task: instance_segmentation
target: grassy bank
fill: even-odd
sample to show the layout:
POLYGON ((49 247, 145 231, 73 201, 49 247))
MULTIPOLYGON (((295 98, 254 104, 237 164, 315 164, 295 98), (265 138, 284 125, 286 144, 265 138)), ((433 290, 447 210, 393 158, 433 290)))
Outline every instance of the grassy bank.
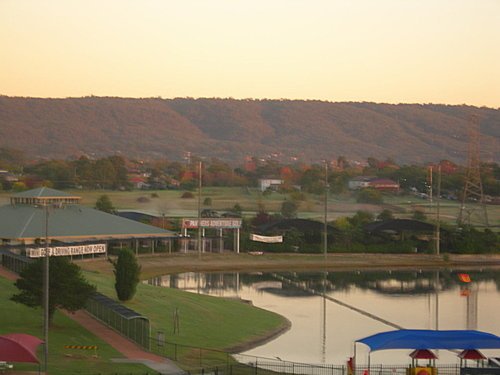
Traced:
MULTIPOLYGON (((53 324, 49 333, 49 374, 92 374, 99 373, 103 374, 110 373, 145 373, 151 369, 140 364, 119 364, 111 362, 110 358, 123 358, 123 356, 113 348, 89 332, 62 313, 57 311, 55 315, 53 324), (97 356, 95 358, 93 350, 73 350, 65 349, 64 345, 98 345, 97 356)), ((39 337, 43 337, 42 322, 42 309, 33 309, 11 301, 10 298, 17 290, 11 281, 0 277, 0 298, 2 305, 0 312, 0 334, 15 333, 25 333, 39 337)), ((17 364, 13 365, 15 370, 38 371, 38 364, 17 364)), ((43 347, 40 346, 38 358, 43 360, 43 347)))
MULTIPOLYGON (((285 319, 278 315, 249 305, 238 300, 227 299, 195 294, 171 288, 163 288, 139 283, 134 300, 125 303, 126 306, 148 317, 151 322, 151 329, 153 337, 158 330, 164 331, 166 335, 166 341, 179 344, 223 350, 230 350, 236 346, 247 345, 257 342, 287 327, 288 323, 285 319), (176 310, 178 311, 179 321, 179 333, 174 334, 174 321, 173 317, 176 310)), ((111 297, 115 297, 114 280, 112 276, 102 273, 85 271, 85 276, 90 282, 96 285, 99 291, 111 297)))

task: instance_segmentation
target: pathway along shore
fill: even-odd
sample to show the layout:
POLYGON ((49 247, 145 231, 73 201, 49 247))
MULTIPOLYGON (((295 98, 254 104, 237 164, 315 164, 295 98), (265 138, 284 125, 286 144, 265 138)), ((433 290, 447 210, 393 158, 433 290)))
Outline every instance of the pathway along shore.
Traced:
MULTIPOLYGON (((139 255, 139 262, 141 266, 141 278, 145 279, 166 274, 186 272, 244 271, 314 270, 326 270, 333 271, 337 270, 400 269, 433 269, 456 268, 462 269, 483 268, 500 268, 500 254, 446 254, 442 255, 420 254, 361 254, 342 253, 328 254, 326 258, 321 254, 272 254, 252 255, 244 253, 238 254, 228 252, 224 253, 205 253, 200 256, 196 253, 154 254, 139 255)), ((112 274, 112 265, 106 259, 101 258, 91 260, 77 261, 83 269, 112 274)))

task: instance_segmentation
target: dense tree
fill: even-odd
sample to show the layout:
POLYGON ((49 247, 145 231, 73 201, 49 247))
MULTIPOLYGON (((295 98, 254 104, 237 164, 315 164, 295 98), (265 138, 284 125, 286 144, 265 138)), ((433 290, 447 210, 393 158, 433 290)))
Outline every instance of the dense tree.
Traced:
POLYGON ((120 251, 120 252, 116 261, 111 261, 114 267, 115 283, 115 288, 119 301, 127 301, 132 299, 136 292, 136 288, 139 281, 140 272, 141 268, 133 252, 127 248, 120 251))
POLYGON ((377 216, 377 220, 383 221, 390 220, 394 219, 394 216, 392 211, 387 209, 385 209, 378 215, 377 216))
POLYGON ((9 170, 13 172, 20 172, 26 161, 26 158, 23 151, 6 147, 0 147, 0 169, 5 169, 9 170))
POLYGON ((282 203, 281 208, 281 215, 285 218, 295 218, 297 215, 298 206, 297 205, 294 201, 286 200, 282 203))
POLYGON ((58 189, 72 187, 75 183, 75 169, 70 163, 60 160, 51 160, 34 165, 34 166, 25 168, 25 173, 36 175, 39 179, 49 181, 52 186, 58 189))
MULTIPOLYGON (((63 308, 72 312, 76 311, 84 307, 88 299, 95 291, 95 287, 91 285, 84 279, 79 266, 73 263, 67 257, 49 257, 49 322, 52 322, 53 316, 56 308, 63 308)), ((30 307, 41 307, 43 303, 43 279, 44 259, 39 259, 28 266, 20 273, 20 277, 14 284, 21 291, 11 297, 13 301, 24 304, 30 307)))
POLYGON ((359 203, 364 203, 379 204, 383 202, 383 198, 381 192, 375 189, 369 188, 365 188, 367 189, 360 189, 356 195, 356 201, 359 203))
POLYGON ((103 195, 98 198, 94 207, 98 210, 109 213, 114 213, 115 209, 108 195, 103 195))

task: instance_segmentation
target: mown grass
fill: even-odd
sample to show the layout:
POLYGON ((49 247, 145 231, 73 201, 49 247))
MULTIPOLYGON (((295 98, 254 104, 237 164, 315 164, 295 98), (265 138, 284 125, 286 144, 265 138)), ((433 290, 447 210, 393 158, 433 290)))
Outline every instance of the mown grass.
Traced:
MULTIPOLYGON (((49 331, 49 374, 84 374, 141 373, 152 372, 148 367, 138 364, 120 364, 111 362, 111 358, 124 358, 121 354, 109 345, 60 312, 56 312, 53 324, 49 331), (97 357, 94 357, 94 350, 77 350, 65 349, 64 345, 98 345, 97 357)), ((13 282, 0 277, 0 298, 2 302, 0 310, 0 334, 15 333, 23 333, 33 335, 43 339, 42 309, 33 309, 11 301, 10 297, 17 292, 13 282)), ((14 363, 14 370, 38 371, 38 364, 28 364, 14 363)), ((43 362, 43 346, 39 347, 38 358, 43 362)))
MULTIPOLYGON (((190 199, 181 198, 184 190, 134 191, 82 190, 70 190, 68 192, 82 197, 82 205, 93 207, 98 198, 104 194, 108 195, 117 209, 126 209, 141 210, 171 217, 192 217, 197 215, 197 191, 193 192, 195 197, 190 199)), ((432 206, 429 201, 413 195, 384 195, 384 203, 380 205, 364 204, 357 204, 353 193, 330 194, 328 202, 328 219, 332 220, 344 216, 351 216, 358 210, 370 211, 376 214, 386 208, 392 210, 397 217, 406 218, 411 217, 415 210, 423 211, 431 220, 436 214, 436 202, 432 206)), ((239 204, 243 209, 244 216, 254 216, 257 211, 263 207, 267 212, 280 212, 281 205, 285 199, 291 199, 288 195, 279 193, 263 194, 256 188, 236 187, 202 187, 202 201, 206 198, 211 198, 212 202, 210 208, 220 211, 230 210, 235 204, 239 204)), ((317 195, 304 193, 305 200, 299 202, 298 217, 323 220, 324 214, 323 197, 317 195)), ((454 224, 459 213, 461 203, 442 199, 440 203, 441 207, 441 220, 446 223, 454 224)), ((500 225, 500 205, 487 205, 488 215, 491 225, 496 226, 500 225)), ((8 197, 13 194, 9 192, 0 192, 0 205, 8 203, 8 197)), ((477 204, 470 204, 470 208, 480 209, 477 204)))
MULTIPOLYGON (((220 298, 186 292, 177 289, 157 287, 141 283, 137 286, 137 293, 131 301, 123 303, 128 307, 149 318, 152 326, 151 331, 154 337, 159 329, 165 333, 167 342, 218 350, 226 350, 262 339, 270 334, 286 327, 288 323, 284 318, 278 315, 237 300, 220 298), (174 313, 177 309, 179 320, 179 332, 174 334, 174 313)), ((115 299, 114 280, 112 276, 94 272, 84 271, 85 277, 92 283, 96 285, 99 291, 115 299)))

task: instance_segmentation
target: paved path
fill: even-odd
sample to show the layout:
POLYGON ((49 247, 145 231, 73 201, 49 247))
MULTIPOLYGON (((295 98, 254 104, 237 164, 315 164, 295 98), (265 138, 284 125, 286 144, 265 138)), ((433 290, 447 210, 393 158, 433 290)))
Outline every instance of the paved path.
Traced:
MULTIPOLYGON (((165 358, 146 351, 131 341, 116 332, 94 318, 84 310, 80 310, 75 313, 70 313, 62 310, 62 312, 98 337, 106 342, 126 357, 126 359, 117 359, 111 360, 117 362, 141 363, 162 374, 179 374, 184 372, 171 361, 165 358)), ((13 281, 17 279, 18 275, 0 265, 0 276, 13 281)))

